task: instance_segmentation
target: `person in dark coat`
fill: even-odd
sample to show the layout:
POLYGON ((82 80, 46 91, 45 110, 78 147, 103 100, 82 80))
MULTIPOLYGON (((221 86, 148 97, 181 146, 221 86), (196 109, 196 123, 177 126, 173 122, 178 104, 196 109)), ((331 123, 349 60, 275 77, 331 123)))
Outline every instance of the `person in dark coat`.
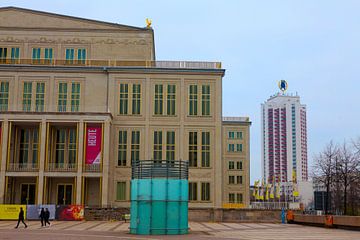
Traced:
POLYGON ((46 227, 45 215, 45 211, 44 208, 42 208, 40 214, 40 216, 39 216, 41 220, 41 224, 42 228, 44 226, 44 222, 46 227))
POLYGON ((20 221, 25 225, 25 228, 27 228, 27 226, 25 222, 24 221, 24 212, 22 207, 20 207, 20 210, 18 218, 17 226, 14 228, 18 228, 20 221))
POLYGON ((48 209, 49 208, 46 208, 45 213, 45 227, 47 223, 49 226, 50 224, 49 220, 50 216, 50 213, 48 209))

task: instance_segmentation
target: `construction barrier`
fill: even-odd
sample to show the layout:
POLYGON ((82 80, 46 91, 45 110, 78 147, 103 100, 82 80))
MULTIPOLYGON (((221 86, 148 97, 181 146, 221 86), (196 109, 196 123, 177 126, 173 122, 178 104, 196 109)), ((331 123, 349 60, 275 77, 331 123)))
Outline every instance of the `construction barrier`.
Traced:
POLYGON ((56 206, 56 213, 55 215, 57 220, 66 221, 79 221, 84 220, 84 206, 82 205, 60 205, 56 206))
POLYGON ((24 218, 26 218, 26 205, 19 205, 11 204, 13 205, 7 204, 3 205, 0 205, 0 220, 14 220, 18 219, 19 214, 20 210, 20 207, 22 207, 24 212, 24 218))
POLYGON ((55 219, 56 205, 27 205, 26 210, 27 208, 26 218, 29 220, 39 220, 40 218, 41 209, 43 208, 46 209, 46 208, 49 210, 50 214, 50 220, 54 220, 55 219))

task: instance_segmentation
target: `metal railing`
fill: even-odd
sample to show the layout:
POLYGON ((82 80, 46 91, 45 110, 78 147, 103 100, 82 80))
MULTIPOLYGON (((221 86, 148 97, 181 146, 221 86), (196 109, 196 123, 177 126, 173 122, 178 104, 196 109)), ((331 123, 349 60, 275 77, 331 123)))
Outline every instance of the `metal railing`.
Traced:
POLYGON ((76 164, 74 163, 48 163, 47 168, 48 171, 52 171, 67 172, 71 172, 76 171, 76 164))
POLYGON ((9 163, 7 169, 8 171, 23 172, 29 172, 38 171, 39 168, 37 163, 9 163))
POLYGON ((138 179, 161 178, 185 179, 188 179, 188 161, 176 160, 172 161, 166 160, 136 160, 132 162, 132 179, 138 179))
POLYGON ((253 209, 285 209, 289 209, 289 202, 251 202, 250 204, 250 208, 253 209))
POLYGON ((157 68, 171 68, 194 69, 221 69, 221 62, 214 62, 192 61, 163 61, 129 60, 100 60, 96 59, 76 60, 52 59, 0 59, 0 65, 4 64, 11 65, 27 65, 50 66, 93 66, 93 67, 97 66, 120 67, 134 67, 157 68))
POLYGON ((85 164, 84 167, 84 171, 87 172, 101 172, 101 165, 99 164, 85 164))

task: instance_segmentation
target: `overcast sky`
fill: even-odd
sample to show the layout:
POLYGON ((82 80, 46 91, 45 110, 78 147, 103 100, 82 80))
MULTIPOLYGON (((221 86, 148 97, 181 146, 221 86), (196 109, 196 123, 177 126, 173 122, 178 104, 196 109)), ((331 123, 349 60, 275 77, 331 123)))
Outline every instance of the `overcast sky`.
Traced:
POLYGON ((223 116, 249 116, 252 122, 251 131, 251 182, 261 177, 260 118, 260 104, 277 91, 277 80, 286 79, 289 85, 288 92, 297 93, 301 96, 301 102, 307 105, 308 131, 308 150, 309 166, 312 165, 313 155, 321 150, 328 141, 332 140, 339 142, 360 136, 360 80, 359 75, 360 45, 360 1, 352 0, 341 1, 323 0, 273 0, 253 1, 228 0, 224 1, 214 0, 149 1, 131 0, 127 1, 71 0, 33 1, 0 0, 0 6, 14 6, 136 26, 144 27, 146 18, 152 19, 155 33, 156 55, 157 60, 186 60, 221 61, 226 71, 223 81, 223 116))

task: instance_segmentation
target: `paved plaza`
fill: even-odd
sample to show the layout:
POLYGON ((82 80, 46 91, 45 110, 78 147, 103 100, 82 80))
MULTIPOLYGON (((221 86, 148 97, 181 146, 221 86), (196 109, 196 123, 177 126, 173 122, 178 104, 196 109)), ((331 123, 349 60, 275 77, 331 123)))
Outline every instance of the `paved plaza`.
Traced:
POLYGON ((50 227, 40 228, 40 222, 32 221, 27 221, 29 226, 26 230, 22 224, 18 229, 14 229, 16 221, 0 221, 0 239, 3 240, 11 239, 22 240, 49 239, 60 240, 68 239, 73 240, 87 240, 104 239, 108 240, 117 239, 131 239, 135 240, 148 239, 216 239, 234 239, 255 240, 274 239, 278 240, 287 239, 295 239, 293 240, 308 239, 316 240, 329 239, 350 240, 360 239, 360 231, 354 231, 338 229, 330 229, 298 225, 280 224, 250 223, 226 223, 190 222, 190 235, 174 236, 140 236, 128 234, 129 223, 120 222, 86 221, 77 222, 53 221, 50 227))

